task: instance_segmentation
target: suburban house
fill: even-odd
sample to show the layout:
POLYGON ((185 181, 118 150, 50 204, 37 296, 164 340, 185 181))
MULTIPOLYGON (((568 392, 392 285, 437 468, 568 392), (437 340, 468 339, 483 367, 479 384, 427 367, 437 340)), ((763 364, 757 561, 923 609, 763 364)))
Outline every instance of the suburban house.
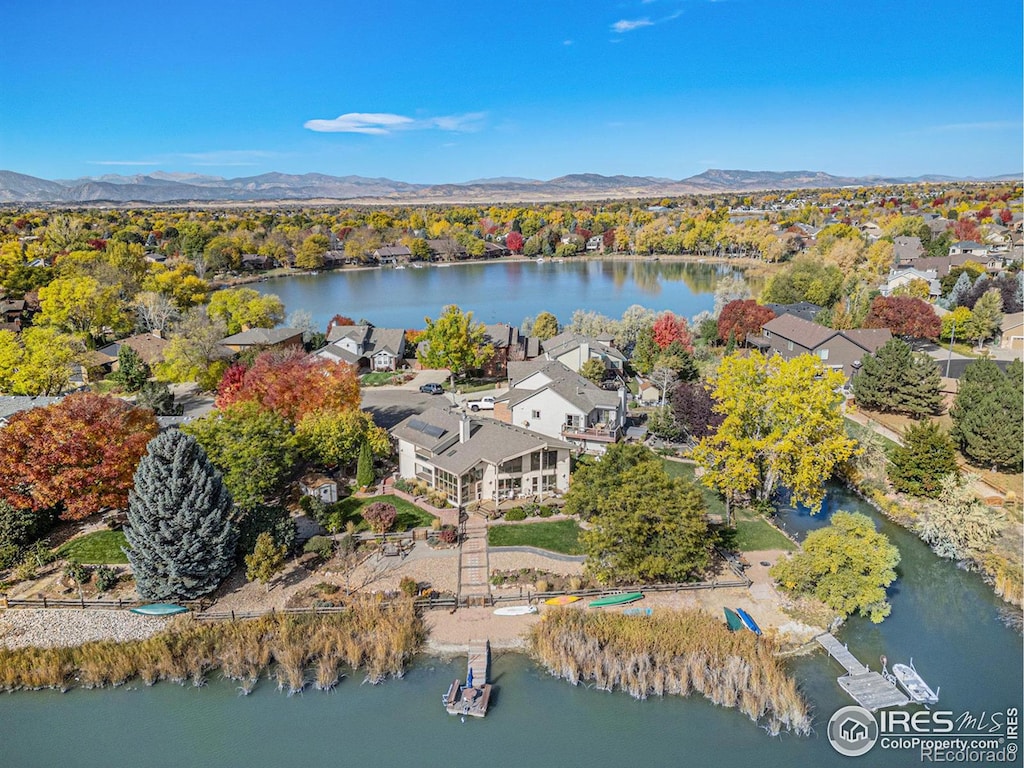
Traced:
POLYGON ((586 251, 592 251, 603 252, 604 248, 604 239, 603 235, 593 235, 586 241, 585 248, 586 251))
POLYGON ((638 391, 637 398, 642 405, 652 405, 660 403, 662 396, 662 390, 660 386, 650 379, 637 376, 638 391))
POLYGON ((810 354, 818 358, 829 368, 843 372, 848 380, 857 373, 865 355, 874 353, 893 337, 889 329, 871 329, 837 330, 825 327, 792 315, 783 315, 764 324, 761 336, 748 336, 748 343, 768 354, 780 354, 786 361, 803 354, 810 354))
POLYGON ((427 239, 426 242, 432 253, 434 258, 446 261, 450 261, 459 260, 467 258, 468 254, 466 250, 457 240, 450 238, 443 238, 441 239, 427 239))
POLYGON ((26 302, 22 299, 15 300, 11 299, 0 299, 0 322, 11 323, 16 323, 20 326, 21 320, 26 308, 26 302))
POLYGON ((113 359, 111 370, 116 370, 117 366, 116 362, 121 346, 127 346, 134 350, 142 361, 148 366, 152 366, 162 361, 164 350, 169 342, 163 338, 161 332, 148 332, 134 335, 111 343, 99 349, 98 352, 113 359))
POLYGON ((484 258, 498 258, 508 256, 510 253, 510 249, 501 242, 484 241, 484 258))
POLYGON ((358 325, 354 326, 333 326, 327 335, 328 345, 316 353, 316 356, 336 362, 345 362, 355 366, 360 370, 365 369, 373 371, 392 371, 397 370, 405 356, 405 333, 403 329, 377 328, 371 325, 358 325))
POLYGON ((270 256, 255 254, 243 254, 241 258, 241 267, 246 270, 255 271, 265 271, 279 266, 277 260, 270 256))
POLYGON ((508 374, 508 362, 513 361, 532 360, 540 355, 540 343, 539 339, 522 334, 518 328, 502 323, 484 325, 484 343, 492 345, 494 350, 493 357, 484 365, 484 375, 493 378, 506 378, 508 374))
POLYGON ((582 449, 600 452, 620 438, 625 427, 627 411, 625 387, 613 392, 602 389, 558 361, 536 360, 528 362, 513 362, 509 364, 509 391, 496 400, 494 418, 513 425, 524 427, 548 436, 565 440, 582 449))
POLYGON ((819 313, 823 310, 823 307, 806 301, 790 304, 775 304, 771 303, 763 305, 772 310, 778 318, 786 314, 795 316, 808 321, 814 321, 819 313))
POLYGON ((1000 326, 1000 347, 1006 349, 1017 351, 1024 351, 1024 311, 1005 315, 1004 316, 1000 326))
POLYGON ((221 341, 221 345, 237 353, 248 349, 259 348, 277 348, 282 349, 292 347, 302 349, 303 345, 302 338, 303 333, 301 329, 283 327, 281 328, 253 328, 227 337, 221 341))
POLYGON ((621 373, 626 360, 625 355, 605 340, 589 337, 568 330, 542 343, 542 349, 547 359, 559 361, 576 373, 588 359, 600 359, 605 365, 605 369, 621 373))
POLYGON ((973 241, 959 241, 951 245, 949 249, 949 256, 956 256, 964 255, 975 261, 983 264, 987 261, 989 252, 989 246, 973 241))
POLYGON ((924 256, 925 250, 920 238, 915 236, 896 236, 893 241, 893 253, 894 263, 897 268, 913 266, 916 260, 924 256))
POLYGON ((929 297, 933 299, 938 298, 942 293, 941 284, 937 277, 937 273, 933 270, 924 271, 913 268, 905 268, 901 269, 892 269, 886 281, 879 286, 879 290, 882 296, 891 296, 897 289, 907 286, 918 279, 928 284, 929 290, 929 297))
POLYGON ((411 250, 406 245, 392 245, 378 248, 373 251, 372 255, 377 262, 381 264, 396 264, 400 262, 408 262, 412 256, 411 250))
MULTIPOLYGON (((934 271, 940 279, 949 273, 953 267, 963 266, 968 261, 972 260, 977 261, 975 257, 968 253, 963 253, 959 254, 948 254, 943 256, 931 257, 922 257, 914 261, 913 267, 918 270, 925 272, 930 271, 934 271)), ((984 260, 979 263, 985 264, 984 260)))
POLYGON ((432 488, 446 493, 449 503, 457 507, 480 501, 494 501, 550 493, 561 493, 567 490, 572 446, 564 441, 547 437, 536 432, 489 419, 478 420, 432 407, 421 414, 409 417, 391 429, 391 433, 398 443, 399 473, 402 478, 423 480, 432 488))

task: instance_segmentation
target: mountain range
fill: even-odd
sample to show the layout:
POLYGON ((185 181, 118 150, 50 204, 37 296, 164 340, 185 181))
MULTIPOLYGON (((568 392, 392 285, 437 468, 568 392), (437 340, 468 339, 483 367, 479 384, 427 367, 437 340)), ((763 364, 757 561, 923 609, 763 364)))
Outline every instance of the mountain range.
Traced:
POLYGON ((935 175, 915 177, 843 177, 819 171, 756 171, 711 169, 681 180, 644 176, 573 174, 544 181, 514 177, 488 178, 453 184, 415 184, 387 179, 310 173, 298 175, 273 172, 250 177, 228 178, 199 174, 158 172, 127 176, 115 174, 66 180, 47 180, 0 169, 0 203, 71 204, 115 204, 148 203, 163 204, 273 202, 290 201, 372 203, 441 203, 533 202, 563 200, 647 198, 689 194, 842 187, 932 182, 1021 180, 1020 173, 982 179, 964 179, 935 175))

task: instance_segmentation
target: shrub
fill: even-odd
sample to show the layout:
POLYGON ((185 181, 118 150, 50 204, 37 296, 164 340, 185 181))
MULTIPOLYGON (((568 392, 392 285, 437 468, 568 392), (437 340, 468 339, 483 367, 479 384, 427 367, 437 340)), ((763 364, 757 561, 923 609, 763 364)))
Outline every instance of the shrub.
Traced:
POLYGON ((375 533, 382 534, 386 533, 392 529, 397 518, 397 511, 394 505, 384 502, 374 502, 363 509, 361 514, 363 518, 375 533))
POLYGON ((541 506, 538 512, 539 516, 543 518, 547 518, 553 516, 557 512, 557 508, 553 506, 545 505, 541 506))
POLYGON ((88 582, 91 574, 88 568, 77 561, 72 559, 68 561, 64 568, 63 572, 64 576, 68 578, 75 583, 80 585, 88 582))
POLYGON ((583 580, 578 576, 574 576, 569 579, 569 591, 578 591, 582 588, 583 580))
MULTIPOLYGON (((296 544, 297 531, 295 523, 287 509, 278 506, 258 505, 245 511, 239 521, 239 537, 237 545, 237 552, 240 560, 253 552, 259 533, 269 532, 276 546, 285 546, 287 552, 292 552, 296 544)), ((304 499, 313 499, 305 495, 304 499)))
POLYGON ((414 493, 416 489, 414 485, 405 479, 399 478, 393 483, 393 487, 397 490, 406 493, 414 493))
POLYGON ((303 552, 308 553, 314 553, 322 560, 328 560, 333 556, 335 547, 334 542, 330 537, 316 535, 310 538, 305 544, 303 548, 303 552))
POLYGON ((114 569, 106 565, 101 565, 95 568, 96 585, 99 592, 108 592, 116 586, 120 579, 120 574, 114 569))
POLYGON ((527 515, 526 510, 522 507, 514 507, 506 512, 504 516, 507 521, 521 521, 526 519, 527 515))
POLYGON ((446 544, 455 544, 458 539, 458 533, 456 527, 452 525, 444 525, 438 533, 438 537, 440 541, 446 544))
POLYGON ((408 597, 416 597, 419 591, 419 586, 417 581, 411 577, 405 576, 400 580, 399 587, 400 591, 408 597))
POLYGON ((540 579, 535 582, 535 589, 537 592, 544 593, 549 591, 550 586, 547 580, 543 579, 540 579))

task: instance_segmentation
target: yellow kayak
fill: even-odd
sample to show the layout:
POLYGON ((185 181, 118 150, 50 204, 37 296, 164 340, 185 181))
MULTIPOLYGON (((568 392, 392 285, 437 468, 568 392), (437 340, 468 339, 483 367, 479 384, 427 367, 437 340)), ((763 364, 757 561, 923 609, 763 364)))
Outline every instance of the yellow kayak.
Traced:
POLYGON ((579 600, 579 596, 567 595, 563 595, 561 596, 553 597, 546 600, 544 602, 549 605, 565 605, 570 604, 579 600))

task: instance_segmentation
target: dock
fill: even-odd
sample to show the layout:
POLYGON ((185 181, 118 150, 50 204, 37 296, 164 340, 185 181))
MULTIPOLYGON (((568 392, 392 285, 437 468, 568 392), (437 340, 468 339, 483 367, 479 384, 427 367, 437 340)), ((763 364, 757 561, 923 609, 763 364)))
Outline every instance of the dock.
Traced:
POLYGON ((902 693, 893 682, 878 672, 873 672, 859 661, 848 648, 830 633, 823 633, 815 638, 828 654, 842 665, 847 673, 837 679, 838 684, 861 706, 871 711, 884 708, 907 705, 909 698, 902 693))
POLYGON ((468 649, 466 686, 458 679, 453 680, 442 699, 448 714, 465 716, 484 717, 487 711, 492 687, 489 681, 490 651, 489 640, 472 641, 468 649))

